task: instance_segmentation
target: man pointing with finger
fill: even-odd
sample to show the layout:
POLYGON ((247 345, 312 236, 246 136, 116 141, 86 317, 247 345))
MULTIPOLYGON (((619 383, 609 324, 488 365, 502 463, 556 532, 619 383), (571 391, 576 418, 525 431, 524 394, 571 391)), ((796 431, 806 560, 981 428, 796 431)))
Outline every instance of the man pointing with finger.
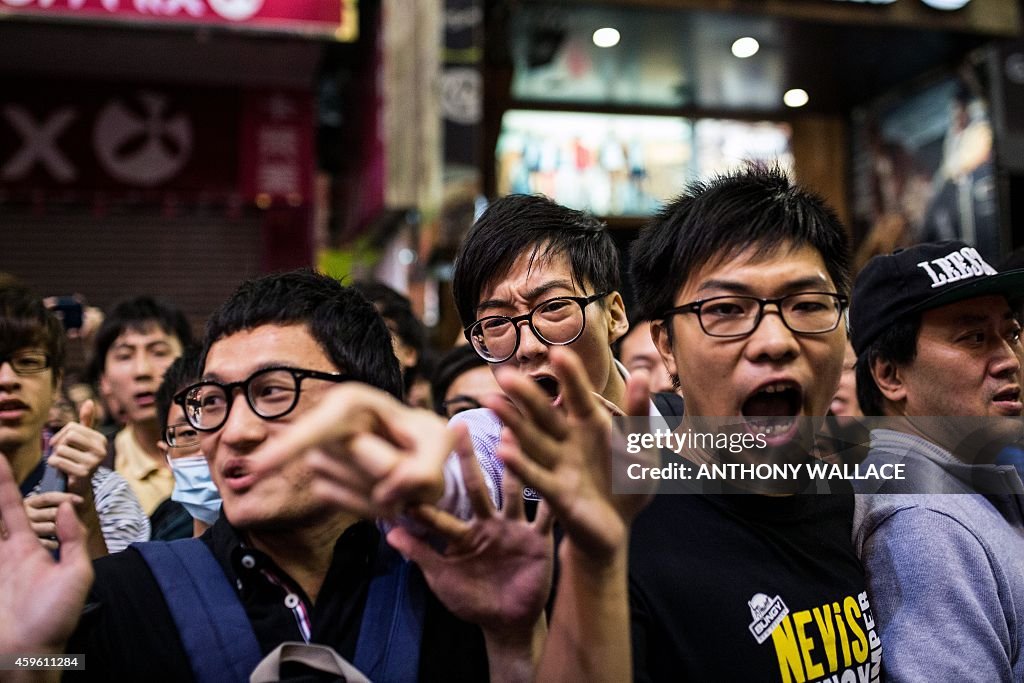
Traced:
MULTIPOLYGON (((247 681, 254 668, 284 642, 326 646, 374 680, 479 680, 487 677, 487 662, 480 630, 454 617, 423 585, 422 577, 383 543, 380 530, 351 499, 327 506, 316 494, 316 472, 303 457, 286 457, 270 472, 258 472, 256 451, 283 438, 291 426, 316 412, 332 389, 346 388, 379 402, 389 397, 404 426, 415 423, 415 411, 397 404, 402 384, 386 327, 369 301, 331 278, 305 270, 262 277, 243 284, 208 321, 202 379, 174 396, 188 423, 201 434, 200 445, 222 500, 222 517, 199 539, 137 545, 95 566, 96 579, 87 608, 67 648, 88 655, 88 677, 100 680, 141 680, 247 681)), ((343 475, 359 492, 375 478, 402 468, 398 458, 377 449, 378 457, 352 456, 343 475)), ((372 410, 343 422, 355 453, 374 427, 372 410)), ((441 458, 436 461, 436 487, 426 486, 436 499, 442 492, 441 458)), ((444 457, 451 445, 438 440, 444 457)), ((277 675, 288 676, 287 665, 277 675)))

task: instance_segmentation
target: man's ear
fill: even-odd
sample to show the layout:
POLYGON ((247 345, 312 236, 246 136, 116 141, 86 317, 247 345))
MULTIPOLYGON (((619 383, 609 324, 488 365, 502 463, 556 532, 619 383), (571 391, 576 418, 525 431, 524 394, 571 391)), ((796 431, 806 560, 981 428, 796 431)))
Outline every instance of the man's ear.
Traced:
POLYGON ((672 349, 670 335, 667 325, 671 324, 671 318, 669 321, 659 320, 652 320, 650 326, 650 333, 653 341, 670 375, 673 379, 674 383, 678 383, 678 371, 672 349))
POLYGON ((399 338, 397 334, 392 334, 392 342, 393 350, 398 360, 403 371, 416 366, 419 359, 419 354, 414 348, 406 344, 399 338))
POLYGON ((608 314, 608 334, 609 338, 608 343, 610 345, 625 335, 629 328, 628 320, 626 314, 623 300, 619 291, 615 291, 607 298, 608 314))
POLYGON ((871 375, 882 395, 888 402, 899 403, 906 399, 907 393, 902 368, 891 361, 876 357, 871 364, 871 375))

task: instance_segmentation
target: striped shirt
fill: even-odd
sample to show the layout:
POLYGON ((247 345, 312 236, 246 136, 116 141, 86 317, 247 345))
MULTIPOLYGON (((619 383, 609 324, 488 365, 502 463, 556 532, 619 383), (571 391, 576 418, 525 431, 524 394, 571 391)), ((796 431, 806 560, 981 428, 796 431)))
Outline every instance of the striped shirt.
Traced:
POLYGON ((95 506, 109 554, 119 552, 135 542, 149 541, 150 535, 150 521, 128 483, 121 475, 105 467, 99 467, 92 479, 95 506))

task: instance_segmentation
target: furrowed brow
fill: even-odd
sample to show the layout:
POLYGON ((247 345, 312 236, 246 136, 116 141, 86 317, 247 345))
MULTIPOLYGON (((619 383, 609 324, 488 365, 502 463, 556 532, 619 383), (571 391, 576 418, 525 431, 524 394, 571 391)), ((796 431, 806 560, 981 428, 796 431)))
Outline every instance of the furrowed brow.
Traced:
MULTIPOLYGON (((525 293, 525 297, 528 301, 532 301, 554 289, 562 288, 574 291, 573 283, 569 280, 559 279, 561 280, 552 280, 541 284, 525 293)), ((476 311, 479 312, 492 308, 506 307, 510 309, 513 305, 509 300, 495 298, 483 301, 477 306, 476 311)))

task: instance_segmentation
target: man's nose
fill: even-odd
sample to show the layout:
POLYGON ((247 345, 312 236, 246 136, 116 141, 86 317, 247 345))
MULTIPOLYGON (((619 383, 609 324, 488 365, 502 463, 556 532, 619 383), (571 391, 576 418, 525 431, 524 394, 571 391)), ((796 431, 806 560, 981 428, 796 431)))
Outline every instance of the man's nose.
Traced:
POLYGON ((519 335, 519 347, 516 353, 517 358, 522 361, 527 361, 539 355, 547 354, 548 346, 534 331, 532 326, 525 320, 518 323, 519 335))
POLYGON ((751 334, 747 342, 748 353, 756 359, 768 359, 776 361, 795 355, 799 352, 799 344, 795 334, 784 322, 781 311, 777 305, 766 305, 757 326, 751 334))
POLYGON ((999 377, 1015 377, 1019 382, 1021 379, 1022 361, 1024 361, 1022 357, 1022 349, 1019 341, 1015 343, 1005 340, 1003 340, 999 345, 991 367, 992 375, 999 377))
POLYGON ((133 372, 135 376, 139 377, 146 376, 144 377, 152 376, 153 372, 153 364, 149 354, 144 351, 136 354, 133 360, 133 372))
POLYGON ((227 399, 230 403, 227 418, 219 430, 220 441, 238 450, 245 450, 260 444, 266 437, 265 420, 256 414, 249 405, 241 390, 237 388, 231 397, 227 399))
POLYGON ((11 388, 12 387, 20 385, 21 377, 15 372, 11 362, 5 359, 0 361, 0 386, 11 388))

